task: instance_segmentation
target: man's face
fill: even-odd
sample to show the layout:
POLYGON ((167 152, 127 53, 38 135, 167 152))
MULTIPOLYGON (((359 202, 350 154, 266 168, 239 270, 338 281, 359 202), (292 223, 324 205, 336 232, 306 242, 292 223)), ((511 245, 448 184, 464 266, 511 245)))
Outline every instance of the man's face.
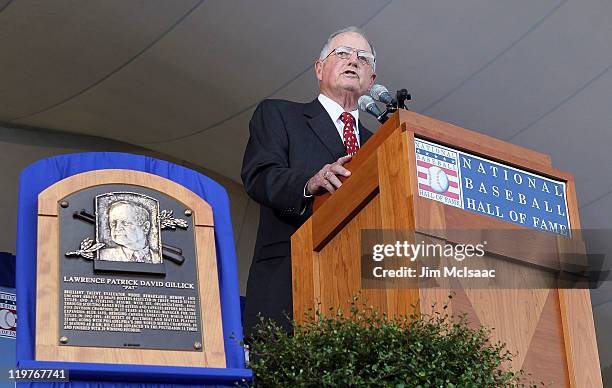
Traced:
MULTIPOLYGON (((322 93, 332 96, 338 96, 344 93, 348 92, 352 94, 357 98, 362 95, 367 93, 373 84, 376 77, 371 66, 360 62, 355 51, 348 59, 341 59, 333 53, 323 61, 317 60, 315 64, 315 69, 316 75, 320 83, 320 89, 322 93)), ((357 50, 372 51, 367 41, 359 34, 353 32, 349 32, 338 35, 333 38, 329 47, 330 52, 340 46, 350 47, 357 50)))
POLYGON ((118 244, 136 250, 146 247, 147 243, 147 234, 151 224, 147 221, 143 223, 138 221, 137 213, 138 211, 136 207, 128 204, 121 204, 112 207, 109 213, 109 221, 111 232, 111 238, 118 244))

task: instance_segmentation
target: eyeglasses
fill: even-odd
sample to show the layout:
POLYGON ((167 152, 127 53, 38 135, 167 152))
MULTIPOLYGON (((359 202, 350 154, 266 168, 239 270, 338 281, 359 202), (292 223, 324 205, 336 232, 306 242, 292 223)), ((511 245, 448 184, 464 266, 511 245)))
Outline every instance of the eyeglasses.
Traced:
POLYGON ((358 61, 364 65, 370 65, 373 69, 376 61, 375 56, 371 53, 367 51, 355 49, 351 47, 343 46, 339 46, 330 52, 324 60, 328 58, 330 55, 335 54, 339 59, 346 60, 350 58, 355 51, 357 56, 358 61))

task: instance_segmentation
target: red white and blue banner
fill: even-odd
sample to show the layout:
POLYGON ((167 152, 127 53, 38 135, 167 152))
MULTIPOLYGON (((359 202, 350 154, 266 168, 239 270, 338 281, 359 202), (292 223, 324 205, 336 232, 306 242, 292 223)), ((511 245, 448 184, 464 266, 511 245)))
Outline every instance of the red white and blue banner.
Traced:
POLYGON ((415 139, 416 160, 419 196, 466 210, 500 219, 527 227, 566 236, 570 236, 570 227, 567 203, 566 184, 562 181, 552 179, 470 154, 420 139, 415 139))
POLYGON ((16 307, 16 297, 15 293, 5 292, 0 289, 0 337, 15 339, 16 337, 17 314, 16 307))

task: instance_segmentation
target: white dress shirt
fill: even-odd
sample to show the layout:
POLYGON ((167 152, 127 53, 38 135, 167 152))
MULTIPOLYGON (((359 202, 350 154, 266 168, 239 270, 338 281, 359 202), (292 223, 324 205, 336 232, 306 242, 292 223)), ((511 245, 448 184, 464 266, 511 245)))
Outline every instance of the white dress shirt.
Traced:
MULTIPOLYGON (((323 106, 336 126, 337 130, 342 142, 344 143, 344 124, 341 118, 341 116, 345 111, 339 104, 323 94, 319 94, 318 100, 323 106)), ((359 117, 359 113, 358 109, 353 111, 349 112, 355 119, 354 132, 359 146, 361 146, 360 142, 358 122, 359 117)), ((308 181, 304 187, 303 194, 303 198, 310 198, 313 196, 307 193, 307 189, 308 181)), ((305 209, 303 205, 300 215, 304 213, 305 209)))
MULTIPOLYGON (((339 135, 344 145, 344 137, 343 133, 344 129, 344 124, 340 118, 341 114, 345 112, 342 106, 341 106, 336 102, 323 94, 319 94, 318 100, 323 106, 336 126, 339 135)), ((359 113, 358 109, 353 111, 349 112, 355 119, 354 131, 357 141, 358 145, 361 146, 360 142, 358 121, 359 117, 359 113)))

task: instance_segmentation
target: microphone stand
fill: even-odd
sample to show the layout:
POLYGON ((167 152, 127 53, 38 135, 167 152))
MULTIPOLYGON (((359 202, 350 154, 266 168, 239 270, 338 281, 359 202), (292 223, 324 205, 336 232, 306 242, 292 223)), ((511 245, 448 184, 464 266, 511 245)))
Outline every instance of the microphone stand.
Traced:
POLYGON ((386 104, 386 108, 381 115, 376 118, 383 125, 388 119, 388 115, 395 112, 399 109, 404 109, 408 110, 405 104, 406 100, 411 100, 411 96, 406 89, 401 89, 396 92, 396 99, 390 103, 386 104))
POLYGON ((404 109, 408 110, 407 106, 406 108, 405 102, 411 100, 411 96, 406 89, 401 89, 396 92, 396 94, 397 106, 402 109, 404 109))

